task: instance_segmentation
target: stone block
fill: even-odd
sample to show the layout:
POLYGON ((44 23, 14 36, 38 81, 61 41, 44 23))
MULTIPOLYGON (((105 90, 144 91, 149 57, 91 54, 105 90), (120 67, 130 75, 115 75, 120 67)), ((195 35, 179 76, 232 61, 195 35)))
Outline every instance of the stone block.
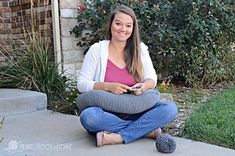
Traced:
POLYGON ((65 9, 72 8, 77 9, 79 4, 81 3, 80 0, 61 0, 60 3, 60 7, 61 9, 65 9))
POLYGON ((78 78, 80 71, 81 70, 76 70, 76 80, 78 78))
POLYGON ((62 37, 62 41, 61 39, 62 43, 62 51, 71 50, 78 50, 82 48, 78 46, 77 45, 77 44, 79 41, 80 40, 74 37, 62 37))
POLYGON ((65 76, 70 79, 72 80, 75 79, 76 69, 75 68, 75 64, 64 64, 64 72, 65 70, 64 75, 65 76))
POLYGON ((78 14, 78 10, 76 9, 60 9, 60 17, 65 18, 76 18, 78 14))
POLYGON ((67 51, 64 51, 63 54, 64 58, 62 59, 64 59, 64 63, 67 64, 75 63, 80 62, 82 62, 83 58, 83 51, 79 50, 71 50, 67 51))
MULTIPOLYGON (((76 70, 80 70, 82 65, 82 62, 77 62, 76 65, 76 70)), ((84 54, 83 57, 84 59, 84 54)))
POLYGON ((61 18, 61 36, 66 37, 70 37, 75 35, 71 35, 70 32, 75 25, 78 25, 77 19, 75 18, 61 18))

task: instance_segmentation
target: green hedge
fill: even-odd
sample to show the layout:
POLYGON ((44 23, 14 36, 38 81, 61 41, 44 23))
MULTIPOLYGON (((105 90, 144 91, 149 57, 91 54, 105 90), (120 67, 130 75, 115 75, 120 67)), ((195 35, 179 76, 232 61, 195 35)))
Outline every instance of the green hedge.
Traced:
POLYGON ((176 79, 185 81, 189 84, 193 85, 195 84, 209 85, 221 81, 234 79, 235 67, 235 55, 234 50, 232 51, 231 45, 234 45, 235 37, 235 25, 234 2, 228 0, 224 1, 218 0, 159 0, 139 1, 117 0, 85 0, 84 4, 85 6, 80 5, 77 18, 78 20, 78 25, 74 27, 71 31, 75 36, 80 38, 78 45, 88 47, 99 40, 104 39, 104 29, 109 14, 117 5, 124 4, 130 6, 134 10, 139 21, 142 41, 149 46, 150 54, 157 72, 162 74, 163 79, 176 79), (91 34, 82 35, 83 30, 92 30, 91 34))

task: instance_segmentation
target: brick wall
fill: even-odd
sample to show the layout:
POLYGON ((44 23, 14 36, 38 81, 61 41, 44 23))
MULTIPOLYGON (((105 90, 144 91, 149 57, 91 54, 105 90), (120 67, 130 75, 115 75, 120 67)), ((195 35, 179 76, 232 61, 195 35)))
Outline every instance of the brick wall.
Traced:
MULTIPOLYGON (((4 44, 4 48, 0 49, 2 53, 7 46, 15 45, 20 46, 21 44, 16 42, 19 40, 24 38, 24 30, 31 30, 35 31, 40 32, 41 36, 52 37, 52 28, 51 5, 51 0, 0 0, 0 14, 3 18, 5 22, 0 22, 0 42, 4 39, 7 44, 4 44), (32 16, 35 20, 32 20, 32 16), (14 41, 10 40, 13 39, 14 41)), ((62 67, 66 75, 75 79, 76 79, 83 60, 83 51, 85 50, 77 46, 78 38, 76 38, 72 35, 70 35, 70 31, 77 23, 76 17, 77 15, 77 9, 80 2, 79 0, 59 0, 59 13, 61 40, 62 67)), ((1 60, 1 53, 0 58, 1 60)))
MULTIPOLYGON (((8 50, 12 46, 8 45, 11 43, 8 38, 9 38, 8 32, 4 30, 10 29, 8 28, 11 28, 11 10, 9 6, 8 0, 0 0, 0 52, 1 52, 3 52, 8 50)), ((1 54, 1 53, 0 54, 0 61, 4 60, 4 59, 1 54)))
POLYGON ((0 41, 1 45, 0 49, 2 53, 3 52, 10 48, 11 48, 11 46, 17 47, 21 47, 22 43, 19 41, 24 39, 25 34, 29 32, 37 32, 40 36, 48 38, 50 43, 52 43, 52 26, 51 11, 51 7, 50 0, 0 0, 0 14, 2 19, 0 22, 0 41))

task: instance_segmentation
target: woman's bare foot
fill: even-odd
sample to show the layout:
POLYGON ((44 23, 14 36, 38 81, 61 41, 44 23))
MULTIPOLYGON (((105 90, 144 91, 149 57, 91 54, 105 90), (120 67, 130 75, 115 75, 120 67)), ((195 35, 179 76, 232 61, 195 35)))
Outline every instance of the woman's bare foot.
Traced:
POLYGON ((116 133, 112 133, 104 131, 100 132, 99 131, 96 135, 97 143, 97 147, 100 147, 104 145, 115 144, 119 144, 123 143, 123 140, 120 134, 116 133))
POLYGON ((151 132, 144 137, 155 139, 160 135, 162 134, 162 132, 161 128, 157 128, 159 129, 156 129, 151 132))

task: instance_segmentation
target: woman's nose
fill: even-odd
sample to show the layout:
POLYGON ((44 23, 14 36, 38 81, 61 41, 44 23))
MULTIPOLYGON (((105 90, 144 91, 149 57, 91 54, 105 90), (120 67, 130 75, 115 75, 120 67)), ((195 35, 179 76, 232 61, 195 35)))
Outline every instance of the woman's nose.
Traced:
POLYGON ((119 30, 124 31, 126 30, 125 26, 121 26, 121 29, 119 30))

